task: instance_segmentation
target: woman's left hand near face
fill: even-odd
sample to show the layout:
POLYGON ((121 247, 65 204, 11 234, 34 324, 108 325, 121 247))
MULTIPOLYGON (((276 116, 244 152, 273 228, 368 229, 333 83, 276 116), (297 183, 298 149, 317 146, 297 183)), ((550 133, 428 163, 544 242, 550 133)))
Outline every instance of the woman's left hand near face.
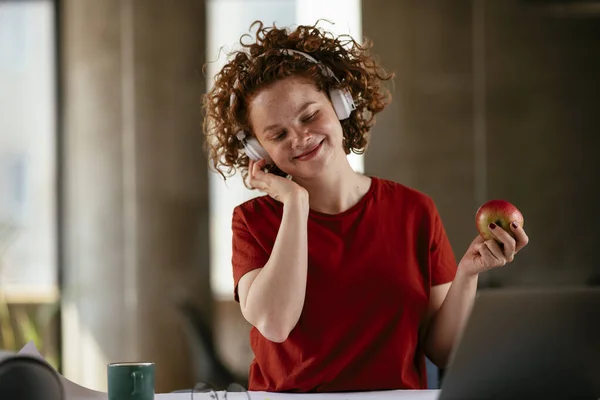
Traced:
POLYGON ((490 227, 490 232, 492 232, 498 241, 492 239, 486 240, 479 236, 474 239, 467 251, 461 260, 458 267, 461 271, 469 275, 474 275, 495 268, 504 266, 513 261, 514 257, 521 249, 527 245, 529 239, 523 228, 515 223, 511 223, 510 228, 516 237, 514 238, 507 232, 498 226, 490 227))

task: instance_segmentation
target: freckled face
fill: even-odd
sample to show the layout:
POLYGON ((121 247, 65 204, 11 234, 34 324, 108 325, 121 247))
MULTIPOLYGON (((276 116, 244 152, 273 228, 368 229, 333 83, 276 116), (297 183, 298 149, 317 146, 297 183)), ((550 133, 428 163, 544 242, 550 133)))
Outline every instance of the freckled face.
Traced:
POLYGON ((269 154, 275 164, 282 170, 295 177, 306 178, 317 176, 331 163, 346 157, 343 147, 343 133, 342 128, 329 99, 325 93, 318 90, 314 82, 306 78, 291 77, 277 81, 261 90, 249 102, 249 119, 253 132, 261 144, 269 154))

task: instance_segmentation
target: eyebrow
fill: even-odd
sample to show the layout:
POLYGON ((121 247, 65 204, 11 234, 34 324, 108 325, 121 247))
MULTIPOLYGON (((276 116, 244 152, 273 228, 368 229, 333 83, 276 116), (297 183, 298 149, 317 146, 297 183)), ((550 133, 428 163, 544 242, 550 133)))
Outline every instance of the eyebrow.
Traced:
MULTIPOLYGON (((297 114, 300 114, 311 105, 316 104, 316 102, 312 101, 308 101, 300 107, 300 108, 297 112, 297 114)), ((272 124, 270 125, 269 125, 263 129, 263 133, 265 133, 280 126, 279 124, 272 124)))

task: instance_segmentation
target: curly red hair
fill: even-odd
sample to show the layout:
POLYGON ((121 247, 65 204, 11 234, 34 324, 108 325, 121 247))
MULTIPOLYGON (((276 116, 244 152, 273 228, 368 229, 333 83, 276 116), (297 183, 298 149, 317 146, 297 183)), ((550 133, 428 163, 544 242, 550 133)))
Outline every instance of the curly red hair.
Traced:
POLYGON ((347 87, 354 98, 356 109, 349 118, 341 122, 344 134, 344 146, 346 153, 362 154, 367 147, 369 132, 375 121, 375 115, 383 110, 389 102, 390 96, 388 91, 381 87, 380 82, 394 77, 377 64, 373 56, 368 53, 373 44, 368 40, 362 46, 348 35, 336 36, 317 27, 318 23, 312 26, 300 25, 294 30, 263 26, 263 22, 255 21, 250 27, 258 26, 255 37, 245 34, 240 39, 242 50, 229 53, 230 61, 216 74, 213 88, 203 96, 204 122, 204 131, 211 167, 225 178, 232 176, 236 170, 241 170, 244 181, 247 175, 249 160, 242 150, 243 146, 236 136, 237 131, 253 132, 248 117, 248 103, 259 91, 275 81, 289 77, 310 78, 316 85, 317 89, 328 93, 330 88, 347 87), (294 49, 308 54, 331 69, 339 82, 324 75, 319 66, 301 55, 284 53, 280 49, 294 49), (244 38, 255 39, 250 43, 244 43, 244 38))

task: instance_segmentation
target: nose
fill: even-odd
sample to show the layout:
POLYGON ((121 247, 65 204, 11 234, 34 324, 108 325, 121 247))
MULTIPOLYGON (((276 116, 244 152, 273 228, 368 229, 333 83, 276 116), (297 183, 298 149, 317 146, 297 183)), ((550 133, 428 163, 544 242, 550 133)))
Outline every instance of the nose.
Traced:
POLYGON ((309 129, 303 128, 305 129, 296 130, 294 131, 292 139, 292 148, 297 149, 302 149, 306 147, 311 141, 312 137, 312 134, 307 130, 309 129))

